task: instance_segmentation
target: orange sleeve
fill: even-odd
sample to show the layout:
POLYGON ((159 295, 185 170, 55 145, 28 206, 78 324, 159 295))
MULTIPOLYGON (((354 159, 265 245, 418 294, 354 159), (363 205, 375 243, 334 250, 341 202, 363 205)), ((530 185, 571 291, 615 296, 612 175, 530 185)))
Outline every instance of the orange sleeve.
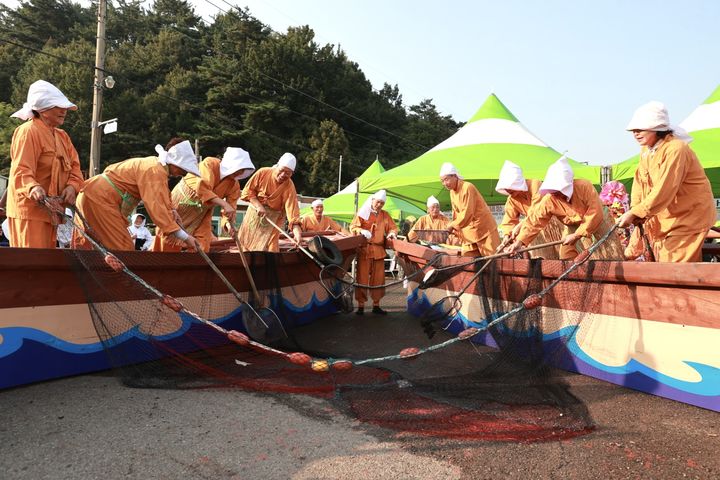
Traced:
POLYGON ((397 236, 398 230, 398 228, 394 221, 391 217, 387 212, 383 210, 385 222, 385 236, 386 236, 390 233, 395 233, 397 236))
POLYGON ((528 215, 521 228, 517 238, 525 245, 529 245, 548 224, 553 215, 553 206, 552 202, 556 200, 550 195, 545 195, 541 201, 528 212, 528 215))
POLYGON ((264 177, 264 173, 265 173, 263 169, 259 169, 255 174, 251 176, 249 180, 245 185, 241 193, 240 198, 244 201, 250 202, 253 198, 254 199, 258 198, 258 190, 260 186, 261 181, 264 177))
POLYGON ((71 157, 71 168, 67 182, 67 185, 72 186, 76 193, 80 192, 84 181, 80 163, 79 155, 66 131, 61 131, 63 135, 66 148, 66 150, 71 157))
POLYGON ((219 183, 219 176, 217 175, 215 170, 207 159, 204 159, 199 165, 201 175, 200 176, 196 191, 203 204, 207 204, 214 199, 217 198, 217 194, 213 190, 215 186, 219 183))
POLYGON ((358 216, 360 215, 356 215, 353 219, 350 225, 350 231, 354 234, 360 234, 361 230, 365 228, 362 225, 362 221, 361 217, 358 216))
POLYGON ((225 199, 228 203, 234 207, 236 207, 241 194, 241 190, 240 189, 239 184, 236 180, 234 184, 226 194, 225 199))
POLYGON ((503 231, 504 235, 508 235, 519 222, 519 220, 521 213, 518 208, 518 202, 509 196, 506 202, 504 209, 504 214, 502 222, 499 227, 503 231))
POLYGON ((22 126, 16 129, 13 136, 11 144, 11 160, 16 163, 14 183, 16 195, 29 196, 30 191, 36 186, 40 185, 36 178, 37 160, 40 156, 42 152, 42 147, 38 138, 32 134, 30 128, 22 128, 22 126))
POLYGON ((475 190, 468 188, 464 184, 459 195, 458 200, 457 210, 451 224, 455 228, 463 228, 469 225, 473 219, 475 214, 475 206, 478 200, 475 196, 475 190))
POLYGON ((287 219, 289 227, 292 228, 293 225, 300 223, 299 217, 300 217, 296 190, 294 184, 289 184, 288 191, 284 194, 286 195, 284 204, 287 219))
POLYGON ((574 195, 580 195, 580 199, 588 207, 583 216, 583 220, 576 230, 576 234, 586 237, 591 236, 598 228, 602 222, 604 214, 603 208, 597 192, 590 182, 576 182, 574 195))
POLYGON ((652 179, 653 186, 641 200, 630 209, 633 214, 641 218, 646 218, 655 215, 668 207, 672 201, 676 199, 678 191, 685 175, 687 167, 691 161, 691 154, 686 144, 678 141, 678 145, 669 145, 662 161, 652 166, 648 173, 652 179))
POLYGON ((146 210, 158 228, 167 234, 180 230, 171 213, 172 209, 168 184, 168 176, 164 167, 158 163, 150 167, 143 167, 138 176, 137 185, 146 210))

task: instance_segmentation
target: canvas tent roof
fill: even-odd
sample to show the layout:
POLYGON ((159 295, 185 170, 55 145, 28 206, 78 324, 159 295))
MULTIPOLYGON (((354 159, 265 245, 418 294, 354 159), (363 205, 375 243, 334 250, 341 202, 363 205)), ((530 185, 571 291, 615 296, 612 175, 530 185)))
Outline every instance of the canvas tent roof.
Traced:
MULTIPOLYGON (((351 222, 355 214, 355 194, 357 190, 357 181, 354 181, 339 192, 324 200, 324 214, 338 221, 351 222)), ((425 211, 406 201, 395 197, 389 194, 386 202, 384 208, 396 222, 398 222, 410 216, 418 217, 424 215, 425 211)), ((363 184, 378 176, 385 171, 380 162, 376 159, 358 179, 361 185, 361 191, 363 184)), ((358 208, 373 192, 369 193, 359 193, 358 208)), ((307 213, 311 209, 303 209, 303 213, 307 213)))
MULTIPOLYGON (((718 86, 713 93, 684 120, 679 125, 692 135, 693 141, 689 144, 698 157, 710 181, 713 193, 716 198, 720 197, 720 86, 718 86)), ((612 166, 612 178, 623 182, 629 190, 632 184, 635 171, 639 162, 639 154, 621 163, 612 166)))
MULTIPOLYGON (((468 122, 453 135, 416 159, 387 171, 361 187, 363 193, 383 189, 418 206, 424 206, 427 198, 432 194, 439 199, 443 208, 447 208, 449 204, 449 192, 442 187, 439 178, 440 167, 445 162, 453 163, 465 179, 472 182, 479 190, 488 204, 504 204, 507 198, 495 191, 498 175, 505 160, 510 160, 522 167, 526 178, 544 178, 548 166, 560 157, 561 153, 550 147, 524 127, 495 94, 491 94, 468 122)), ((588 167, 570 159, 576 178, 586 178, 598 184, 600 176, 600 167, 588 167)))

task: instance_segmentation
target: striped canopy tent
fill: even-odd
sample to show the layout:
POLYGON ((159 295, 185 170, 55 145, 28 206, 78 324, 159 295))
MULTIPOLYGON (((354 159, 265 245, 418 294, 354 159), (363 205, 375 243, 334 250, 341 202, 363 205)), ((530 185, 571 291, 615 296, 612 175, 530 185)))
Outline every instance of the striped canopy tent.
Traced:
MULTIPOLYGON (((714 197, 720 199, 720 86, 718 86, 713 93, 684 120, 679 125, 691 135, 693 141, 689 144, 698 157, 710 181, 714 197)), ((629 192, 633 180, 634 174, 639 162, 639 154, 621 163, 612 166, 612 177, 626 185, 629 192)))
MULTIPOLYGON (((495 94, 491 94, 471 119, 453 135, 416 159, 388 171, 361 186, 362 192, 370 192, 385 188, 391 194, 424 208, 426 200, 430 195, 437 196, 443 209, 449 208, 449 192, 443 188, 439 178, 440 167, 445 162, 451 162, 457 167, 461 175, 476 186, 488 204, 504 204, 507 198, 494 190, 504 160, 509 160, 521 166, 526 178, 543 179, 548 167, 560 157, 561 153, 550 147, 530 132, 508 109, 495 94)), ((600 178, 600 167, 586 166, 570 159, 576 178, 586 178, 598 185, 600 178)))
MULTIPOLYGON (((336 194, 324 199, 324 214, 338 221, 350 223, 356 214, 355 204, 355 195, 358 190, 358 183, 362 186, 383 173, 385 169, 377 159, 361 174, 361 176, 336 194)), ((418 218, 426 213, 424 209, 420 209, 411 203, 388 194, 384 208, 397 223, 411 216, 418 218)), ((375 191, 368 193, 359 193, 358 198, 358 209, 371 194, 375 191)), ((303 215, 310 212, 312 208, 306 208, 302 210, 303 215)))

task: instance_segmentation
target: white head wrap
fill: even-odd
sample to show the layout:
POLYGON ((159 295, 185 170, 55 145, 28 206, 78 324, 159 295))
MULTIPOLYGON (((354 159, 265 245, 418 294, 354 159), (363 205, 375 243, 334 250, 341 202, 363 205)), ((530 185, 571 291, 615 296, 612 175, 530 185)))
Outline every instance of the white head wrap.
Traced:
POLYGON ((34 117, 33 110, 40 112, 55 107, 77 110, 77 106, 69 101, 59 89, 47 81, 39 80, 32 84, 29 88, 26 101, 21 109, 13 113, 10 117, 15 117, 24 120, 28 120, 34 117))
POLYGON ((447 175, 456 175, 458 178, 463 179, 463 178, 459 173, 457 169, 452 163, 446 162, 441 167, 439 175, 441 178, 447 175))
POLYGON ((290 153, 287 152, 283 154, 275 165, 281 167, 286 167, 294 172, 296 167, 296 157, 290 153))
POLYGON ((521 191, 527 191, 528 189, 526 181, 523 175, 522 168, 518 165, 506 159, 499 174, 499 178, 495 190, 502 195, 509 195, 508 190, 521 191))
POLYGON ((140 228, 144 227, 146 223, 146 219, 145 215, 136 213, 131 216, 131 225, 129 226, 134 227, 135 225, 135 220, 138 218, 136 217, 141 217, 144 219, 139 227, 140 228))
POLYGON ((316 199, 311 203, 311 207, 314 208, 318 206, 324 205, 323 204, 323 200, 321 199, 316 199))
POLYGON ((671 124, 666 106, 662 103, 658 101, 651 101, 637 108, 625 130, 636 130, 659 131, 672 131, 674 136, 688 143, 693 140, 684 129, 676 125, 671 124))
POLYGON ((200 172, 198 167, 198 163, 191 145, 189 141, 186 140, 173 146, 167 151, 160 145, 156 145, 155 150, 158 154, 158 161, 163 165, 171 164, 197 176, 200 176, 200 172))
POLYGON ((245 169, 245 171, 234 178, 240 180, 249 177, 256 170, 251 160, 249 153, 243 149, 238 147, 227 147, 220 164, 220 177, 223 179, 232 174, 241 170, 245 169))
POLYGON ((7 240, 10 240, 10 238, 9 219, 7 218, 2 222, 1 227, 3 234, 7 240))
POLYGON ((567 158, 564 154, 554 163, 548 169, 545 178, 538 192, 542 195, 558 191, 565 195, 569 202, 573 193, 573 187, 574 173, 568 162, 567 158))
POLYGON ((380 200, 385 202, 387 196, 385 190, 379 190, 365 200, 365 201, 358 211, 358 215, 365 220, 368 219, 372 210, 372 200, 380 200))
POLYGON ((429 209, 429 207, 436 204, 439 205, 440 202, 439 201, 436 197, 432 196, 431 196, 427 198, 426 205, 429 209))

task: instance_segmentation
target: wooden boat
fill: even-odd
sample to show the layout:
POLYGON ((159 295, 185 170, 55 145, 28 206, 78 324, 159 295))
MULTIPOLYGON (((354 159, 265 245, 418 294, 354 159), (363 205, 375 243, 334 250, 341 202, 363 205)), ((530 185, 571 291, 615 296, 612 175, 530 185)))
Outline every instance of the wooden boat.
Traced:
MULTIPOLYGON (((88 306, 88 301, 72 265, 73 253, 65 250, 1 248, 0 253, 0 276, 4 284, 0 292, 0 389, 48 379, 102 370, 110 367, 106 353, 94 327, 88 306)), ((191 310, 201 305, 208 319, 227 329, 242 330, 240 303, 199 255, 186 253, 119 252, 117 256, 129 269, 155 288, 178 299, 191 310)), ((280 297, 272 300, 283 304, 284 321, 299 325, 337 311, 335 303, 318 281, 319 267, 300 251, 291 251, 291 245, 281 242, 281 253, 246 252, 258 290, 273 293, 279 287, 280 297), (268 254, 273 257, 274 269, 266 264, 268 254)), ((210 257, 239 293, 248 292, 251 287, 237 252, 211 252, 210 257)), ((343 268, 348 268, 358 246, 366 240, 360 236, 328 235, 344 256, 343 268)), ((205 325, 187 319, 180 323, 176 331, 166 333, 163 338, 168 341, 176 340, 191 329, 208 329, 205 325)), ((148 340, 139 333, 129 330, 123 338, 114 343, 140 347, 148 340)), ((136 293, 126 293, 123 298, 111 298, 115 302, 144 302, 136 293)), ((233 242, 215 243, 213 250, 230 248, 233 242)))
MULTIPOLYGON (((543 300, 541 317, 563 318, 560 329, 555 321, 550 326, 543 321, 536 325, 544 346, 562 340, 562 353, 551 360, 558 367, 645 392, 720 412, 720 318, 716 315, 720 302, 720 267, 715 263, 676 264, 631 262, 593 262, 603 266, 592 272, 583 267, 563 281, 543 300), (572 298, 579 290, 579 282, 596 282, 596 302, 586 298, 572 298), (572 330, 572 339, 565 335, 572 330)), ((507 311, 521 303, 525 298, 531 264, 529 260, 504 260, 497 261, 499 299, 486 298, 470 289, 462 297, 462 308, 449 323, 449 330, 456 333, 469 326, 482 327, 488 324, 483 315, 483 301, 502 301, 507 311)), ((470 267, 463 267, 450 278, 426 289, 418 289, 418 281, 408 281, 408 304, 415 306, 415 314, 422 314, 422 309, 444 297, 460 290, 474 273, 470 267)), ((407 274, 427 264, 438 252, 429 248, 396 240, 393 246, 407 274)), ((541 284, 546 287, 572 264, 558 260, 541 260, 541 284)), ((456 256, 443 257, 443 265, 463 264, 468 259, 456 256)), ((490 332, 474 337, 479 343, 496 344, 490 332)), ((513 329, 512 320, 503 327, 513 329)))

